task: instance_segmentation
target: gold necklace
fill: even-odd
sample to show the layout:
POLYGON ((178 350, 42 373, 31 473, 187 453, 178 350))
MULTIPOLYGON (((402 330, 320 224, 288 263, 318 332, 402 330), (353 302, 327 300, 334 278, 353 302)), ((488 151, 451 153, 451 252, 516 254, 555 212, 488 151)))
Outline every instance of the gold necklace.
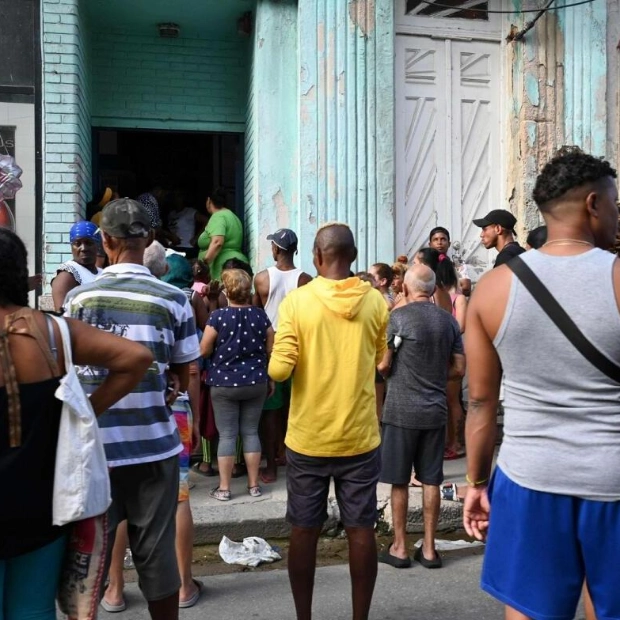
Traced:
POLYGON ((565 239, 558 239, 547 242, 543 244, 543 247, 554 244, 559 245, 568 245, 577 244, 589 246, 594 247, 593 243, 584 240, 572 239, 569 238, 565 239))

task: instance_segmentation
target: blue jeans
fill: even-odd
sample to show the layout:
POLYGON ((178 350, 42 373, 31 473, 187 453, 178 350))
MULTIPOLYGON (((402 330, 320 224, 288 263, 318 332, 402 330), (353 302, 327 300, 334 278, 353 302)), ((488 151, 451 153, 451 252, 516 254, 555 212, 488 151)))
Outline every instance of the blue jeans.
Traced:
POLYGON ((66 545, 66 536, 64 535, 52 543, 29 553, 24 554, 8 560, 0 560, 0 620, 56 620, 56 612, 55 601, 60 578, 61 567, 66 545))

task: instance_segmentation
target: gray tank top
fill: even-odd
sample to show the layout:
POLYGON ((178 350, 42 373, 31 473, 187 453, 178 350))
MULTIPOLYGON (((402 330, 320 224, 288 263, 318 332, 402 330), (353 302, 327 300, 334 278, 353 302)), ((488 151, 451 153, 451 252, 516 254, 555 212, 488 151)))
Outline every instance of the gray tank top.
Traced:
MULTIPOLYGON (((514 275, 506 311, 494 343, 500 358, 504 374, 504 437, 497 463, 511 480, 526 488, 601 501, 620 501, 620 386, 590 364, 573 346, 547 316, 514 275)), ((531 267, 588 339, 613 361, 620 365, 620 316, 614 293, 612 274, 615 255, 599 249, 594 249, 581 255, 565 257, 552 256, 533 250, 520 256, 531 267)))

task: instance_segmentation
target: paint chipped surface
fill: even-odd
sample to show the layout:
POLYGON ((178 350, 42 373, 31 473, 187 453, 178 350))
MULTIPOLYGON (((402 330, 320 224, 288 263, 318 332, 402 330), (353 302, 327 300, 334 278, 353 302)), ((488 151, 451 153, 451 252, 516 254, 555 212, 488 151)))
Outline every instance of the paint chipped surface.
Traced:
POLYGON ((349 16, 351 21, 361 32, 364 37, 369 37, 375 30, 375 0, 350 0, 349 5, 349 16))

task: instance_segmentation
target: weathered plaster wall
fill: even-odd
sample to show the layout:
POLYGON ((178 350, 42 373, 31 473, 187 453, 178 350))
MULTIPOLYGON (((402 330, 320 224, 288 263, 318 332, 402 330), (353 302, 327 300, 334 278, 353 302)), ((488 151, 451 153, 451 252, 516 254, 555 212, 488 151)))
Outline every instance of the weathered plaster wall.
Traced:
MULTIPOLYGON (((298 210, 297 180, 299 172, 298 159, 297 32, 297 0, 258 0, 254 32, 252 71, 248 104, 246 137, 245 222, 249 251, 254 265, 261 268, 272 264, 270 245, 265 236, 281 227, 291 227, 298 210)), ((301 247, 302 255, 308 254, 309 248, 301 247)))
POLYGON ((608 117, 606 154, 616 168, 620 165, 620 0, 608 0, 607 5, 608 9, 607 24, 608 31, 607 36, 607 113, 608 117))
MULTIPOLYGON (((505 140, 507 156, 505 193, 511 209, 518 219, 517 231, 522 240, 526 231, 540 224, 538 211, 531 197, 534 182, 540 169, 559 147, 565 144, 575 144, 597 155, 609 155, 608 137, 607 90, 607 13, 604 1, 545 14, 523 40, 506 43, 505 71, 506 107, 505 140)), ((514 13, 504 21, 504 35, 520 30, 531 17, 514 13)), ((521 0, 514 0, 513 6, 516 11, 521 8, 521 0)))
POLYGON ((70 255, 68 235, 71 224, 80 217, 91 195, 91 129, 90 120, 91 86, 89 72, 89 28, 79 0, 44 0, 41 4, 43 49, 44 179, 44 267, 48 283, 58 264, 70 255))
POLYGON ((300 120, 299 137, 300 159, 298 228, 303 248, 310 248, 317 226, 332 220, 347 222, 354 231, 359 251, 358 267, 364 269, 377 260, 392 261, 394 252, 394 0, 299 0, 299 92, 300 120))
POLYGON ((565 70, 564 88, 565 92, 565 143, 579 145, 585 150, 599 156, 606 156, 607 126, 607 9, 605 0, 578 7, 559 11, 560 26, 565 42, 564 66, 565 70))
POLYGON ((348 223, 353 230, 359 247, 358 267, 363 268, 378 260, 391 261, 394 256, 394 26, 392 0, 258 0, 253 53, 253 66, 248 107, 246 142, 246 227, 252 259, 260 268, 271 262, 270 245, 264 238, 277 227, 287 226, 295 229, 300 239, 299 265, 312 272, 311 249, 316 230, 324 222, 336 220, 348 223))

